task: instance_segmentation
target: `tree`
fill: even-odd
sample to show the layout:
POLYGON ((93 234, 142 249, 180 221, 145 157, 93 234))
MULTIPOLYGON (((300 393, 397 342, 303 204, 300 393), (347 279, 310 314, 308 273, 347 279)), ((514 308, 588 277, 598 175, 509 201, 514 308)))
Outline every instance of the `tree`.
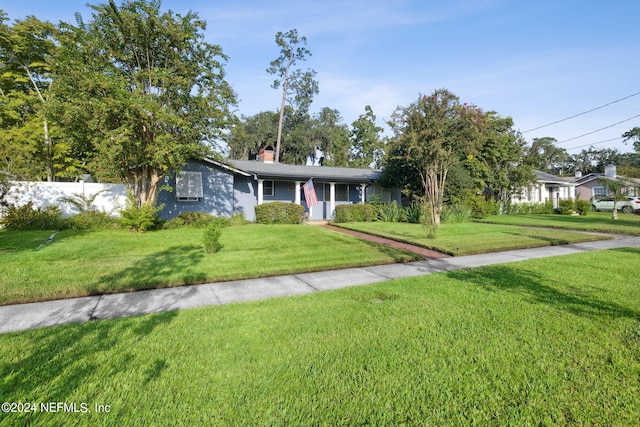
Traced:
POLYGON ((139 206, 155 203, 159 182, 165 174, 184 165, 189 158, 203 156, 212 152, 213 141, 230 122, 230 108, 235 102, 235 95, 224 78, 224 63, 227 59, 220 46, 204 42, 205 23, 193 11, 183 15, 160 11, 160 0, 125 1, 119 8, 113 0, 105 4, 90 6, 94 11, 90 22, 86 23, 76 14, 77 25, 62 25, 60 59, 56 66, 58 113, 68 134, 93 168, 115 175, 132 187, 139 206))
POLYGON ((524 156, 526 143, 519 134, 513 128, 513 120, 509 117, 503 118, 493 111, 485 114, 484 134, 481 139, 476 156, 469 156, 464 163, 476 181, 477 188, 484 193, 487 198, 491 198, 503 204, 509 203, 511 196, 535 180, 535 176, 532 167, 524 163, 524 156))
POLYGON ((229 148, 229 157, 232 159, 244 160, 255 159, 261 148, 274 147, 276 140, 276 133, 278 118, 278 114, 270 111, 264 111, 252 116, 241 116, 240 120, 234 125, 229 133, 225 138, 229 148))
POLYGON ((635 127, 629 131, 626 132, 621 136, 626 139, 623 139, 625 143, 630 140, 633 142, 634 148, 636 152, 640 152, 640 127, 635 127))
POLYGON ((53 24, 30 16, 22 20, 16 20, 11 27, 3 22, 7 20, 6 14, 0 11, 0 101, 0 138, 3 152, 11 154, 12 159, 3 159, 4 170, 31 180, 44 178, 52 182, 55 176, 74 177, 78 172, 77 165, 70 155, 70 148, 61 138, 51 118, 50 109, 53 81, 50 71, 57 49, 56 37, 57 29, 53 24))
POLYGON ((553 174, 564 175, 565 163, 570 157, 565 149, 556 146, 557 140, 551 137, 545 137, 541 138, 534 138, 533 142, 526 152, 524 162, 535 169, 553 174))
POLYGON ((418 176, 432 226, 439 226, 443 202, 444 188, 450 166, 462 155, 474 155, 477 151, 483 123, 483 114, 480 109, 468 104, 461 104, 458 97, 445 89, 435 90, 430 96, 421 96, 407 107, 396 109, 389 124, 395 135, 390 156, 391 168, 387 165, 385 174, 397 173, 398 167, 418 176))
POLYGON ((375 125, 376 117, 371 107, 368 104, 365 108, 365 113, 359 116, 357 120, 352 123, 351 140, 352 144, 350 156, 350 163, 355 167, 362 167, 364 168, 373 166, 377 168, 381 167, 384 154, 384 143, 381 134, 383 129, 375 125))
POLYGON ((612 217, 613 221, 618 219, 617 205, 617 201, 626 193, 624 191, 629 187, 634 185, 619 178, 607 178, 601 177, 601 181, 604 183, 608 193, 612 195, 614 200, 613 204, 612 217))
POLYGON ((312 119, 312 130, 314 149, 312 155, 313 160, 318 160, 321 165, 338 166, 346 167, 349 163, 349 132, 348 128, 344 123, 339 111, 328 107, 323 107, 312 119), (317 150, 322 151, 322 156, 317 159, 317 150))
POLYGON ((581 150, 581 152, 571 156, 567 169, 573 173, 580 172, 585 175, 591 173, 603 173, 606 166, 612 164, 616 165, 620 163, 623 157, 618 151, 617 149, 606 148, 602 149, 597 149, 591 147, 587 150, 581 150))
POLYGON ((277 32, 275 39, 276 43, 281 49, 280 56, 271 62, 267 72, 278 77, 271 86, 276 90, 282 85, 282 96, 275 152, 275 162, 279 162, 286 102, 297 108, 299 114, 306 114, 314 95, 318 93, 318 84, 314 79, 316 72, 312 70, 302 71, 301 69, 291 70, 298 61, 303 61, 312 54, 306 47, 306 37, 298 37, 297 29, 293 29, 285 33, 277 32))

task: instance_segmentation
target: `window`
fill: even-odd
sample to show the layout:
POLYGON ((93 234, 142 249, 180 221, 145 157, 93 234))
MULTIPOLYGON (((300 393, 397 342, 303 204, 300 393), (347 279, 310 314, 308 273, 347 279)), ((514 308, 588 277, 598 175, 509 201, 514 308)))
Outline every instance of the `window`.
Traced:
MULTIPOLYGON (((335 201, 344 202, 349 201, 349 188, 348 184, 335 184, 335 201)), ((330 201, 330 184, 326 183, 324 186, 324 201, 330 201)))
POLYGON ((264 180, 263 183, 263 196, 274 196, 274 181, 270 180, 264 180))
POLYGON ((600 198, 607 195, 607 193, 605 187, 593 187, 592 189, 594 198, 600 198))
POLYGON ((178 173, 176 177, 176 199, 179 201, 198 201, 198 199, 203 197, 202 172, 196 172, 184 171, 178 173))

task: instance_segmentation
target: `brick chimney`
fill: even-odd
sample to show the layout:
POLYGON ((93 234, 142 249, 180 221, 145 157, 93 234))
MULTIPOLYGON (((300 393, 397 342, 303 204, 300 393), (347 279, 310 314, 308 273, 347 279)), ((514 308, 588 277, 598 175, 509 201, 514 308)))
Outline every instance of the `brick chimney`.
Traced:
POLYGON ((266 147, 262 149, 261 149, 258 154, 258 161, 260 161, 266 163, 273 163, 274 161, 274 153, 272 148, 270 147, 266 147))

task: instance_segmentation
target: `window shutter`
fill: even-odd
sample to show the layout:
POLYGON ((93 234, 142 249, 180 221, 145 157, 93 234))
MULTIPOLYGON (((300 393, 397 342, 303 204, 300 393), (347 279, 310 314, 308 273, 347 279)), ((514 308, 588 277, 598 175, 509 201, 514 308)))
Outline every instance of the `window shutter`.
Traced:
POLYGON ((176 177, 176 198, 199 198, 203 197, 202 172, 179 172, 176 177))

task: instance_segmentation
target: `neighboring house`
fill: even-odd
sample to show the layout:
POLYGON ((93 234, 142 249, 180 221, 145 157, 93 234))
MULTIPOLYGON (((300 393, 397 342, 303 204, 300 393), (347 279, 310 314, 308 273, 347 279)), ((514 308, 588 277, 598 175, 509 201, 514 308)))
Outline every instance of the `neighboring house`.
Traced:
POLYGON ((605 174, 595 173, 591 173, 584 176, 577 176, 574 181, 576 186, 576 190, 577 198, 584 200, 598 199, 610 195, 604 179, 622 180, 626 185, 623 189, 622 193, 631 196, 639 196, 640 180, 636 179, 626 178, 615 175, 610 177, 605 176, 605 174))
POLYGON ((571 178, 565 178, 556 176, 536 169, 535 173, 537 182, 529 187, 523 190, 521 197, 515 197, 513 202, 530 203, 544 203, 551 200, 554 208, 558 208, 560 200, 575 198, 575 185, 571 178))
POLYGON ((198 211, 210 213, 216 216, 230 216, 237 211, 243 213, 248 220, 255 220, 255 206, 264 203, 279 201, 295 203, 304 206, 306 212, 311 220, 330 219, 334 214, 336 205, 350 203, 362 203, 376 196, 384 201, 400 200, 400 191, 385 191, 376 181, 380 174, 380 170, 317 166, 304 166, 273 163, 270 151, 262 153, 259 160, 246 161, 242 160, 228 160, 223 162, 210 159, 192 160, 179 172, 165 177, 162 184, 171 187, 173 191, 162 190, 159 194, 157 203, 165 205, 159 213, 161 218, 168 219, 189 211, 198 211), (303 190, 303 184, 312 178, 319 204, 311 208, 306 205, 303 190))

